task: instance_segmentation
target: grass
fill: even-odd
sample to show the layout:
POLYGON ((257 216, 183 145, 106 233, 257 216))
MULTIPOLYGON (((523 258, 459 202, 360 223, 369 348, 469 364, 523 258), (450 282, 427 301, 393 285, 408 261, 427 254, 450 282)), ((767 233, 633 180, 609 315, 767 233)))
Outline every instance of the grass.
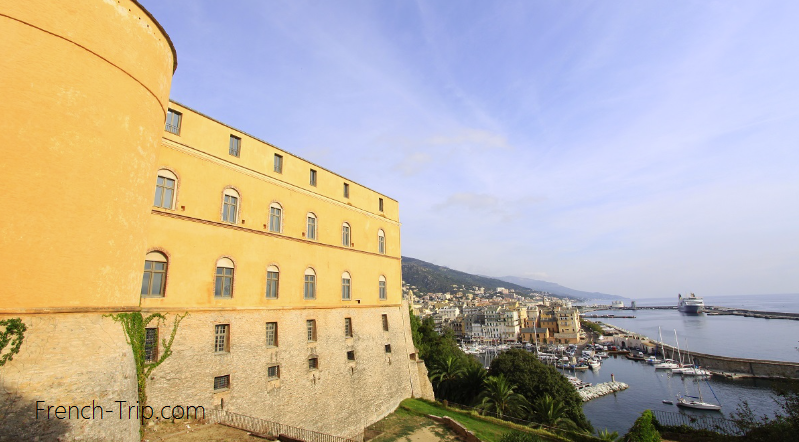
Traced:
POLYGON ((569 441, 564 438, 542 430, 538 430, 516 424, 478 415, 474 413, 459 411, 449 408, 445 408, 440 404, 417 399, 407 399, 400 404, 397 413, 402 410, 424 416, 429 414, 439 416, 448 416, 457 421, 477 436, 481 441, 490 442, 498 442, 503 434, 516 430, 537 435, 543 439, 553 441, 569 441))

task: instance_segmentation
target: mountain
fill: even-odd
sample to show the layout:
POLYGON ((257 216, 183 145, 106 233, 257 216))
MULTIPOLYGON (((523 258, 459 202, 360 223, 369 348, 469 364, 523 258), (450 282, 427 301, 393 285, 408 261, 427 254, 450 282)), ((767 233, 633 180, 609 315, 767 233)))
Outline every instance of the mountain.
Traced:
POLYGON ((539 291, 545 291, 557 295, 566 296, 576 298, 593 299, 620 300, 629 299, 619 296, 606 294, 595 292, 588 292, 577 290, 562 286, 558 284, 545 281, 531 279, 527 278, 511 276, 506 276, 502 277, 498 277, 499 280, 515 284, 531 289, 539 291))
POLYGON ((416 287, 415 291, 430 293, 445 293, 453 290, 453 285, 464 286, 468 289, 474 286, 479 286, 488 289, 494 289, 501 287, 512 289, 523 294, 531 293, 532 290, 523 286, 493 278, 470 274, 409 257, 402 256, 402 278, 405 283, 416 287))

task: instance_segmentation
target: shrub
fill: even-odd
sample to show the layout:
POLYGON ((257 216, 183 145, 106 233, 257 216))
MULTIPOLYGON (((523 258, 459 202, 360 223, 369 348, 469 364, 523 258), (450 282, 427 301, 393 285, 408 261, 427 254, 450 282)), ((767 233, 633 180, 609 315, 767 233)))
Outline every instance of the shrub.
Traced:
POLYGON ((655 426, 656 421, 651 410, 645 410, 639 418, 634 423, 630 430, 624 437, 623 442, 661 442, 661 437, 655 426))
POLYGON ((512 431, 502 435, 500 442, 543 442, 545 440, 536 435, 528 433, 524 433, 516 431, 512 431))

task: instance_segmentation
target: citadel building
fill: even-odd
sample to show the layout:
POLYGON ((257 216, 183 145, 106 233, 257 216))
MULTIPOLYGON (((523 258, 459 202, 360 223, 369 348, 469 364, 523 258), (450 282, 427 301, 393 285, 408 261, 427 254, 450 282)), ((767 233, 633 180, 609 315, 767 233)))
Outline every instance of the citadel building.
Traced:
POLYGON ((114 411, 120 401, 135 405, 138 397, 134 359, 121 326, 107 315, 122 312, 161 313, 167 320, 151 322, 145 333, 146 360, 158 360, 176 317, 188 313, 178 328, 170 354, 147 381, 148 404, 154 407, 181 405, 220 409, 329 434, 359 439, 364 428, 392 411, 403 398, 432 396, 423 362, 417 360, 410 332, 407 301, 402 300, 399 209, 397 201, 168 99, 172 75, 177 66, 176 52, 167 34, 150 14, 134 0, 76 0, 69 2, 30 1, 0 3, 0 140, 5 154, 0 166, 4 215, 0 248, 10 263, 3 268, 0 319, 21 318, 27 329, 19 352, 0 369, 0 438, 9 435, 138 441, 139 420, 110 414, 100 418, 43 419, 36 407, 99 404, 114 411))

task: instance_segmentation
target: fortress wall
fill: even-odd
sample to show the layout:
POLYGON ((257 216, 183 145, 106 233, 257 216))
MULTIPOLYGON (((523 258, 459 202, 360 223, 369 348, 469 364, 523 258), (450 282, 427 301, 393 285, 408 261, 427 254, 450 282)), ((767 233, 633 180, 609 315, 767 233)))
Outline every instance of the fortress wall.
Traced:
MULTIPOLYGON (((138 400, 133 357, 119 324, 99 314, 55 314, 21 316, 27 328, 19 353, 0 369, 0 441, 34 440, 38 436, 40 441, 63 440, 133 441, 139 438, 139 423, 137 419, 119 418, 119 401, 126 401, 134 406, 138 400), (92 406, 93 401, 105 411, 84 409, 83 418, 79 418, 75 409, 69 419, 58 419, 54 407, 47 418, 47 406, 92 406), (36 407, 43 409, 37 417, 36 407)), ((0 314, 0 320, 10 318, 0 314)))
MULTIPOLYGON (((742 358, 736 358, 698 353, 681 351, 684 360, 688 356, 697 364, 708 370, 761 378, 776 378, 799 379, 799 363, 794 362, 761 360, 742 358)), ((676 348, 666 346, 666 354, 670 357, 676 360, 678 359, 676 348)))

